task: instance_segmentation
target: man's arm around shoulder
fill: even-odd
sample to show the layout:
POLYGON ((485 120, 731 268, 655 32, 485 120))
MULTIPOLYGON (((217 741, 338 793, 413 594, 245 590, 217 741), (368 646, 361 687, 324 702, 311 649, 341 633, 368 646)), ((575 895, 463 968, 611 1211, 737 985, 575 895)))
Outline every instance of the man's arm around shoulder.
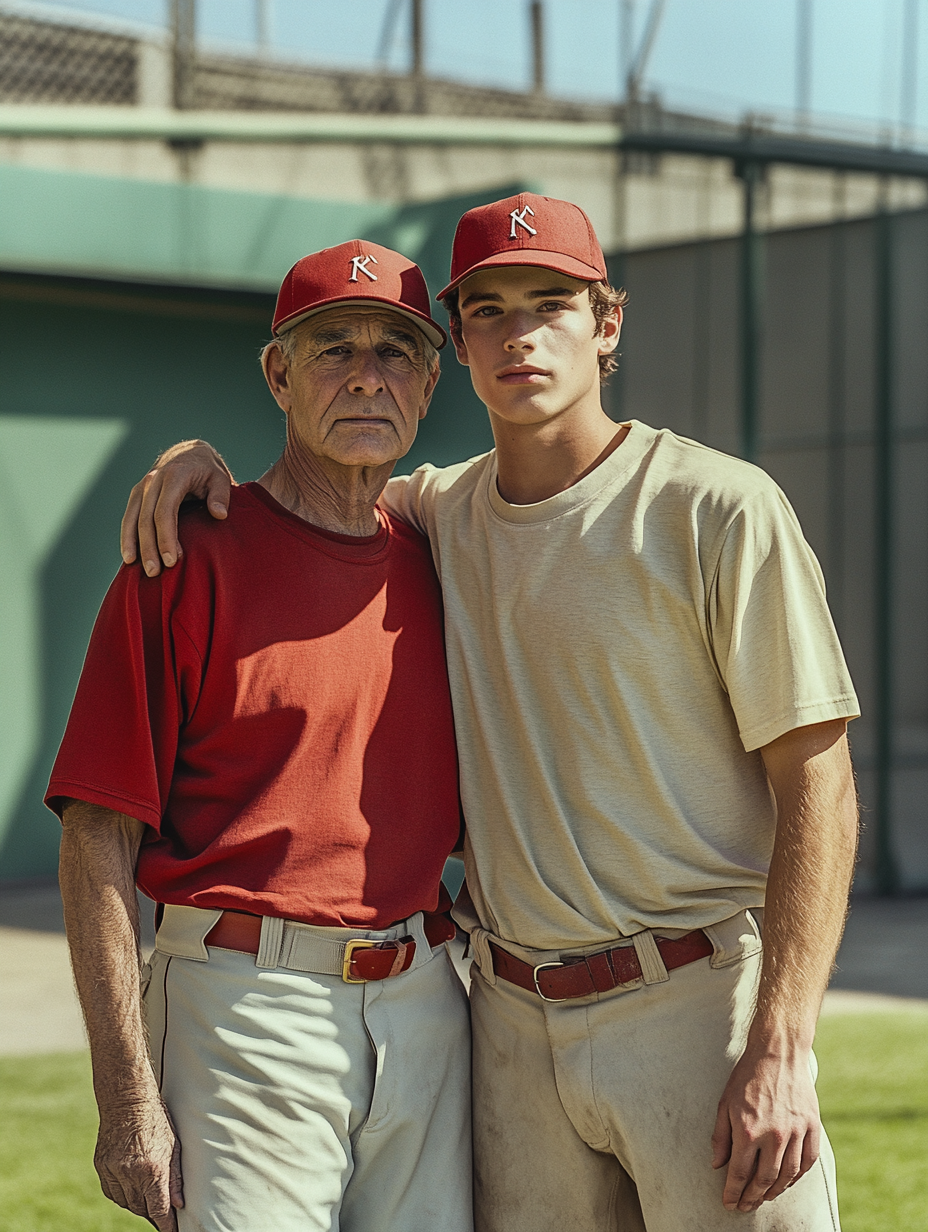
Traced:
POLYGON ((779 1195, 813 1166, 819 1154, 820 1128, 818 1104, 809 1064, 817 1019, 843 929, 857 846, 858 818, 856 794, 846 737, 846 721, 842 719, 797 728, 760 749, 776 800, 777 826, 764 911, 764 953, 756 1008, 744 1054, 737 1063, 720 1102, 713 1140, 713 1167, 728 1166, 723 1202, 728 1210, 750 1211, 779 1195))
POLYGON ((67 933, 77 987, 90 1039, 95 1094, 100 1114, 100 1126, 94 1162, 105 1194, 118 1205, 148 1219, 162 1232, 176 1232, 175 1207, 183 1206, 179 1147, 153 1073, 142 1020, 139 980, 139 925, 134 872, 145 825, 132 817, 73 799, 65 805, 59 873, 67 933))

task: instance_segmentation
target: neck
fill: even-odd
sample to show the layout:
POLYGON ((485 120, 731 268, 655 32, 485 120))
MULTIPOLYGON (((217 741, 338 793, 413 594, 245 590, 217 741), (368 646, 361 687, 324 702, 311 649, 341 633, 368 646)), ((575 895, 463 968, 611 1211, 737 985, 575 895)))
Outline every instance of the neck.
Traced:
POLYGON ((596 408, 574 408, 553 419, 537 424, 515 424, 490 413, 497 453, 498 489, 503 499, 512 504, 532 504, 542 501, 570 488, 597 467, 621 444, 628 432, 628 425, 618 425, 608 417, 597 402, 596 408))
POLYGON ((288 440, 284 453, 258 481, 285 508, 310 523, 328 531, 361 537, 376 534, 380 525, 375 510, 375 505, 393 469, 393 462, 374 467, 351 467, 299 450, 288 440))

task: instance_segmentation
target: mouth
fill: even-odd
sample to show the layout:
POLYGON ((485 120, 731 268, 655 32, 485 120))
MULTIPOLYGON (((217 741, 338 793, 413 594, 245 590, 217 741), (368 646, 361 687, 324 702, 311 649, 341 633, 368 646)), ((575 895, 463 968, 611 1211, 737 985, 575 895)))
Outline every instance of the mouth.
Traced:
POLYGON ((372 417, 347 417, 339 418, 336 423, 355 427, 378 426, 392 426, 392 421, 386 418, 372 417))
POLYGON ((514 365, 500 371, 495 378, 502 383, 509 385, 528 384, 537 384, 551 375, 548 371, 536 368, 529 365, 514 365))

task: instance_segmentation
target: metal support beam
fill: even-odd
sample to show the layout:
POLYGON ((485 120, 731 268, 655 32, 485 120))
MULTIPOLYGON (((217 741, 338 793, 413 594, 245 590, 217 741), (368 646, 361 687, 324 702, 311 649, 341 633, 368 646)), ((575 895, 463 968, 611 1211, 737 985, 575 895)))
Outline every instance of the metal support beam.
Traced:
POLYGON ((928 178, 928 155, 884 146, 765 134, 750 129, 735 136, 655 130, 624 131, 619 141, 623 149, 663 153, 677 153, 731 159, 737 162, 779 163, 882 175, 928 178))
POLYGON ((532 78, 533 92, 539 95, 545 93, 545 80, 546 74, 545 49, 544 12, 542 0, 531 0, 529 9, 532 58, 532 78))
POLYGON ((196 27, 196 0, 171 0, 171 17, 173 64, 173 102, 175 108, 186 110, 195 107, 196 27))
POLYGON ((812 72, 813 0, 796 0, 796 110, 797 126, 802 130, 807 129, 811 118, 812 72))
POLYGON ((411 0, 411 47, 412 51, 410 69, 415 86, 415 111, 421 114, 425 109, 425 95, 424 90, 425 62, 424 47, 425 31, 424 0, 411 0))
MULTIPOLYGON (((847 342, 848 322, 852 311, 849 300, 847 225, 841 221, 832 223, 829 247, 827 421, 828 425, 827 475, 828 511, 826 569, 831 609, 840 632, 844 625, 845 603, 847 524, 846 504, 847 430, 847 342)), ((835 214, 843 215, 846 210, 847 195, 845 177, 836 176, 834 188, 835 214)))
POLYGON ((741 441, 741 454, 747 461, 755 462, 758 456, 760 373, 764 279, 763 256, 763 238, 757 226, 757 189, 763 178, 764 166, 754 161, 736 165, 736 173, 743 182, 743 221, 740 260, 741 441))
POLYGON ((902 60, 900 78, 900 137, 903 144, 909 146, 914 142, 916 128, 919 42, 919 14, 920 0, 904 0, 902 60))
POLYGON ((255 12, 256 44, 259 55, 263 56, 269 54, 271 43, 271 23, 270 0, 255 0, 255 12))
POLYGON ((899 881, 892 840, 892 823, 894 743, 893 633, 894 617, 893 503, 894 435, 892 219, 886 207, 885 185, 879 212, 874 220, 875 342, 874 561, 874 597, 875 735, 876 887, 879 894, 892 895, 898 892, 899 881))

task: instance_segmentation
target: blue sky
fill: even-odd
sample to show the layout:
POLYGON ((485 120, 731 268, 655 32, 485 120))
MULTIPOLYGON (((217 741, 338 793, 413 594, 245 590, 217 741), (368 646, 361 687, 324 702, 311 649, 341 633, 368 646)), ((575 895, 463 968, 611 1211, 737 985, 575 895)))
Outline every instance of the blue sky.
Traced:
MULTIPOLYGON (((646 76, 646 87, 658 91, 666 104, 730 117, 749 110, 781 113, 794 106, 796 0, 666 0, 665 14, 646 76)), ((904 4, 916 3, 919 17, 918 125, 928 130, 928 0, 813 0, 813 111, 822 119, 870 124, 898 123, 904 4)), ((435 74, 519 88, 527 82, 529 62, 527 0, 427 0, 427 63, 435 74)), ((370 66, 375 62, 389 11, 400 11, 389 59, 390 66, 401 70, 406 57, 405 0, 268 0, 275 54, 327 64, 370 66)), ((619 0, 546 0, 550 90, 563 95, 615 99, 619 88, 619 0)), ((256 0, 199 0, 199 30, 207 40, 246 45, 254 41, 256 0)), ((110 13, 152 24, 163 23, 166 0, 57 0, 58 6, 110 13)), ((639 30, 651 0, 636 0, 639 30)))

